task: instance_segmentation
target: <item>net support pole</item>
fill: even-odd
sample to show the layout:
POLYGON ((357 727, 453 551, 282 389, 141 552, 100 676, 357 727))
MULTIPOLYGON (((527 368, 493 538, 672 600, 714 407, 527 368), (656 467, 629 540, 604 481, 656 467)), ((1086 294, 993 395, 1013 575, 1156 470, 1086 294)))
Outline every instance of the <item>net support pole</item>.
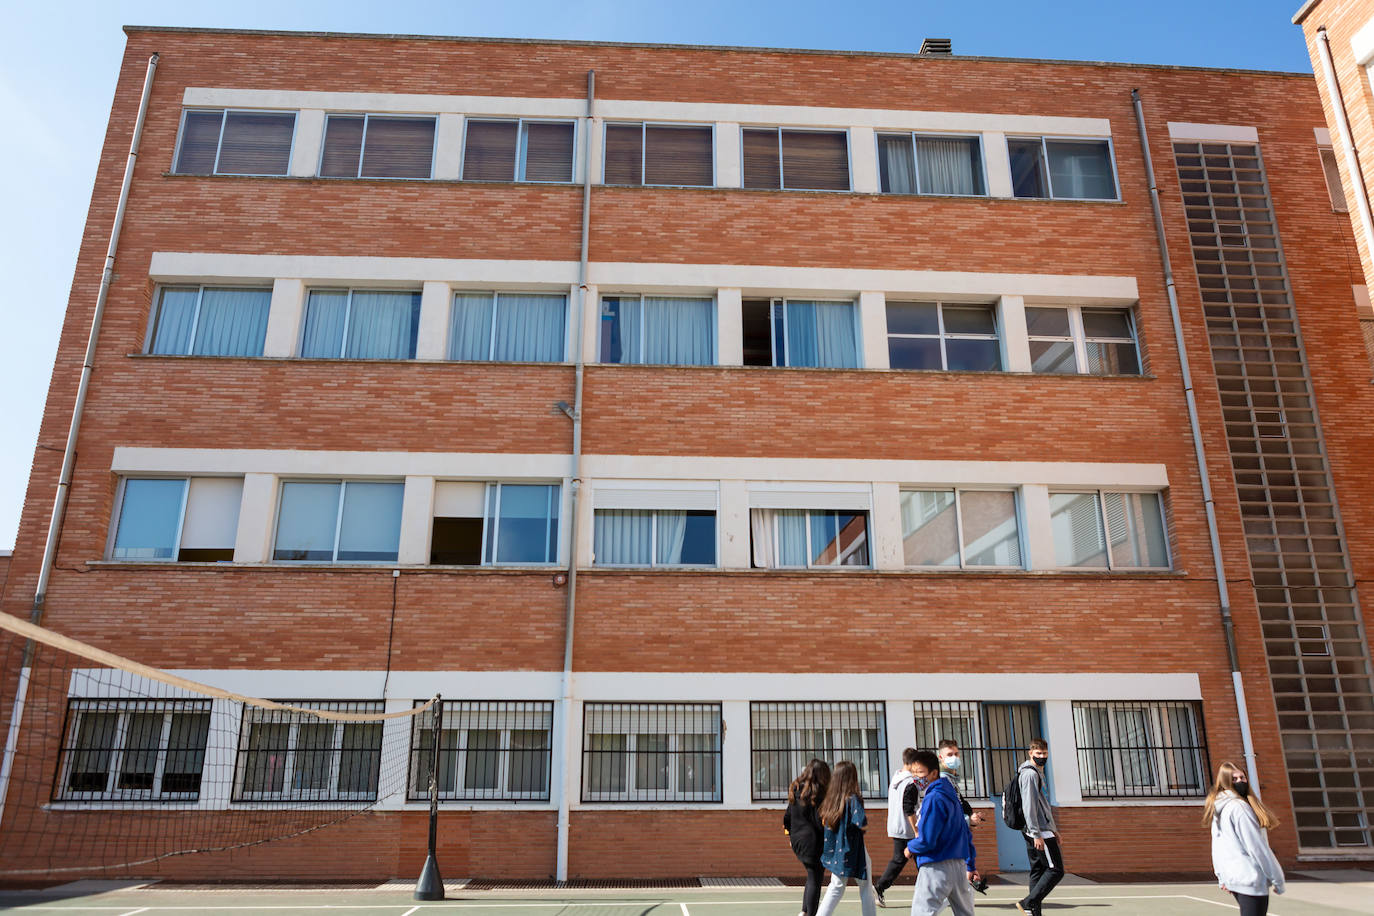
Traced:
POLYGON ((437 779, 443 707, 442 695, 435 695, 429 786, 428 853, 413 895, 414 899, 424 901, 443 900, 445 893, 437 862, 436 849, 437 843, 438 787, 437 779))

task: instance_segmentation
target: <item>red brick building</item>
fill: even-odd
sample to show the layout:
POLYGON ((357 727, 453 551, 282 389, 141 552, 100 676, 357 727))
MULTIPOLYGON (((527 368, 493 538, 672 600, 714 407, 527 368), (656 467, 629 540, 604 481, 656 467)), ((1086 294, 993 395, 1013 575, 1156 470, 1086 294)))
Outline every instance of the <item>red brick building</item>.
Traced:
MULTIPOLYGON (((964 791, 987 805, 1035 735, 1051 741, 1050 781, 1071 872, 1207 871, 1198 805, 1217 763, 1247 760, 1283 822, 1272 839, 1284 861, 1370 857, 1374 797, 1370 649, 1354 584, 1374 573, 1374 489, 1367 474, 1371 381, 1345 264, 1358 258, 1343 214, 1334 213, 1317 150, 1323 115, 1310 75, 921 55, 131 28, 3 607, 30 615, 90 321, 151 55, 157 57, 42 618, 44 626, 149 664, 252 695, 397 711, 443 693, 440 859, 448 876, 652 877, 790 874, 797 869, 778 826, 788 781, 812 754, 859 763, 881 862, 886 783, 904 747, 954 736, 964 745, 964 791), (1176 331, 1132 91, 1138 89, 1178 299, 1176 331), (1168 831, 1167 851, 1141 856, 1140 831, 1168 831)), ((126 754, 130 725, 116 703, 67 691, 65 709, 28 709, 21 727, 50 729, 43 792, 11 787, 5 815, 100 829, 313 801, 376 805, 343 826, 230 854, 171 858, 149 873, 383 877, 415 874, 425 845, 423 785, 388 794, 349 763, 350 752, 379 754, 382 781, 428 767, 406 720, 312 744, 304 722, 247 712, 225 729, 206 729, 211 712, 166 709, 156 775, 122 792, 113 765, 76 762, 94 744, 93 715, 122 723, 103 753, 126 754), (164 761, 173 730, 233 774, 213 784, 164 761)), ((1022 842, 987 825, 975 833, 986 866, 1017 867, 1022 842)))

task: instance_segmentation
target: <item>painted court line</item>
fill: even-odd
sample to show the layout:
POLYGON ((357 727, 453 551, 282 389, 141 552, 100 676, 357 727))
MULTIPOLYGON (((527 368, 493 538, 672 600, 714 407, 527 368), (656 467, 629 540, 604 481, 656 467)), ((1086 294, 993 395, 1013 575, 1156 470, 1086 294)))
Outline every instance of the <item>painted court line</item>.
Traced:
MULTIPOLYGON (((1190 899, 1200 902, 1235 910, 1239 910, 1238 904, 1210 900, 1190 895, 1186 895, 1190 899)), ((1282 915, 1272 910, 1268 911, 1269 916, 1280 916, 1282 915)))
POLYGON ((690 911, 685 903, 680 902, 679 905, 681 909, 682 916, 690 916, 690 911))
POLYGON ((416 905, 401 916, 410 916, 422 907, 416 905))

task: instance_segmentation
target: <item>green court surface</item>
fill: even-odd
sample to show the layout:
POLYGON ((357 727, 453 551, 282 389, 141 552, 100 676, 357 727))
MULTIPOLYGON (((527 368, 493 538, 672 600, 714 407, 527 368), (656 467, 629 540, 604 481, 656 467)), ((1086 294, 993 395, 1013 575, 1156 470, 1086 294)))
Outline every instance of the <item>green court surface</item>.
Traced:
MULTIPOLYGON (((41 891, 0 891, 0 907, 4 912, 82 914, 97 916, 132 916, 181 913, 280 916, 331 911, 350 916, 537 916, 671 916, 797 916, 802 889, 790 887, 675 888, 656 890, 567 890, 468 891, 455 887, 444 901, 416 902, 407 891, 392 885, 384 889, 271 889, 262 887, 190 889, 164 885, 115 886, 115 882, 82 882, 41 891)), ((1045 916, 1200 916, 1238 910, 1228 894, 1209 884, 1092 884, 1059 888, 1044 905, 1045 916)), ((1337 916, 1374 913, 1373 874, 1350 871, 1321 880, 1294 876, 1285 895, 1272 898, 1271 916, 1337 916)), ((991 887, 987 896, 976 898, 976 910, 989 916, 1017 916, 1013 902, 1024 891, 1006 884, 991 887)), ((912 888, 899 886, 888 891, 886 913, 909 913, 912 888)), ((859 913, 857 888, 849 888, 838 912, 859 913)))

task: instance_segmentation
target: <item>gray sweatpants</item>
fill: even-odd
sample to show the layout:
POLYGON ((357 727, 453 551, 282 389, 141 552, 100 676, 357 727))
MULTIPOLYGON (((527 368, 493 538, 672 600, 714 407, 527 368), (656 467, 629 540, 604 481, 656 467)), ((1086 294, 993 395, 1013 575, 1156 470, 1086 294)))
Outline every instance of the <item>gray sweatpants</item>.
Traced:
POLYGON ((949 859, 921 866, 918 873, 910 916, 935 916, 948 904, 956 916, 974 916, 973 891, 967 879, 967 865, 963 859, 949 859))

